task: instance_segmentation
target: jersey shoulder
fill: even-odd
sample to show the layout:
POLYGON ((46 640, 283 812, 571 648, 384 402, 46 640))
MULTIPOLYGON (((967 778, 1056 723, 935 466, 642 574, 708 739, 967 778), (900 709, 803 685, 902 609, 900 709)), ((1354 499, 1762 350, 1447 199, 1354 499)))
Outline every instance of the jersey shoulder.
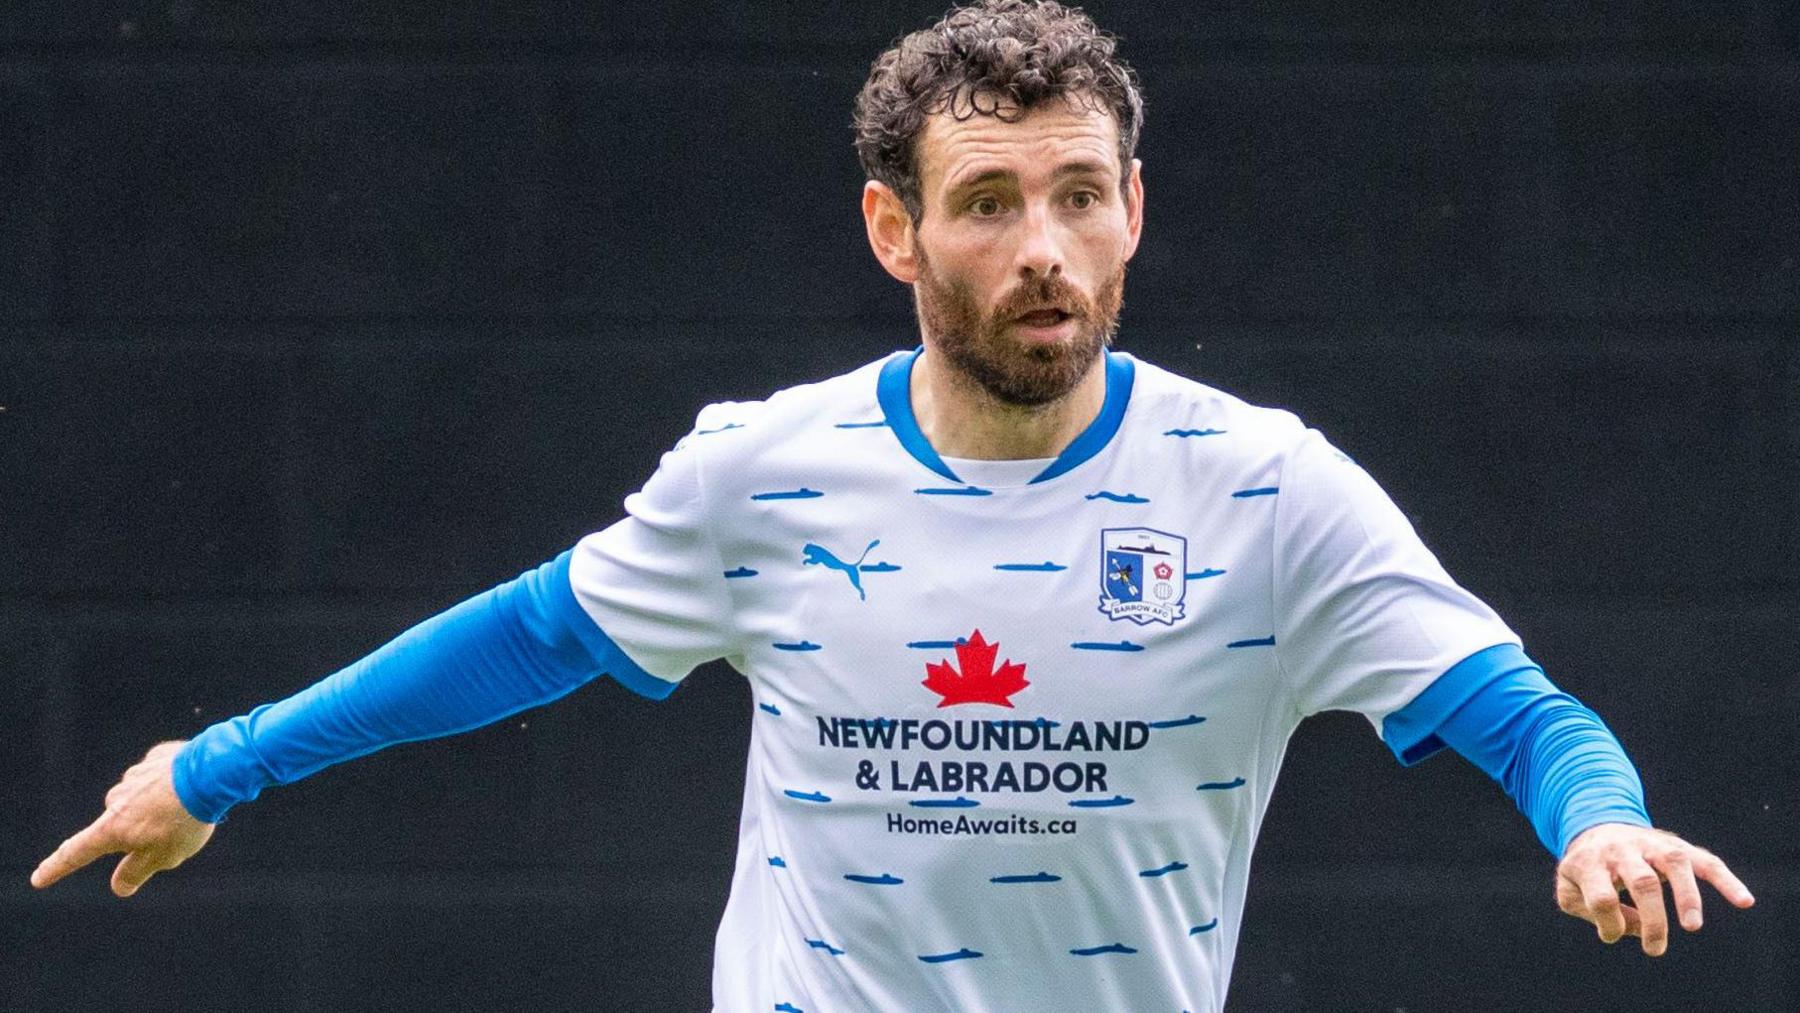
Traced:
POLYGON ((1134 357, 1134 390, 1125 421, 1138 435, 1198 445, 1203 444, 1231 453, 1259 457, 1284 457, 1307 437, 1308 429, 1298 416, 1287 410, 1253 404, 1227 392, 1134 357))
POLYGON ((879 372, 891 355, 836 376, 781 389, 760 400, 722 401, 705 405, 697 415, 694 427, 678 446, 693 442, 695 438, 732 432, 739 452, 747 445, 779 442, 796 431, 820 426, 834 428, 883 425, 875 388, 879 372))
POLYGON ((866 474, 891 455, 875 452, 892 439, 877 394, 878 377, 891 355, 839 375, 778 390, 761 400, 716 402, 699 411, 694 428, 676 444, 675 454, 689 456, 707 488, 719 494, 721 501, 740 502, 747 494, 816 495, 826 483, 841 488, 847 474, 866 474))

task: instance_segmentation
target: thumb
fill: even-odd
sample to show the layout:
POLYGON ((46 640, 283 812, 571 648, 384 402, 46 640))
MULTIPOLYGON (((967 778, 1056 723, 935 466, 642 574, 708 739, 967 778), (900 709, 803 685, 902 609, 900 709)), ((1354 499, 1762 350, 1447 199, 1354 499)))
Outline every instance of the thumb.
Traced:
POLYGON ((111 878, 111 888, 118 897, 131 897, 151 877, 162 869, 145 851, 134 851, 127 854, 116 867, 111 878))

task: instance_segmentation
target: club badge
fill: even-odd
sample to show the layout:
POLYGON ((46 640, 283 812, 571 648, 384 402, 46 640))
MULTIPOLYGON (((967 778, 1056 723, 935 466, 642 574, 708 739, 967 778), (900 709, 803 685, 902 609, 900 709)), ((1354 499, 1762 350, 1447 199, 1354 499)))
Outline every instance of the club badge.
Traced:
POLYGON ((1158 622, 1171 625, 1184 616, 1187 544, 1185 538, 1165 532, 1140 527, 1103 529, 1101 533, 1101 563, 1099 609, 1112 620, 1128 619, 1140 625, 1158 622))

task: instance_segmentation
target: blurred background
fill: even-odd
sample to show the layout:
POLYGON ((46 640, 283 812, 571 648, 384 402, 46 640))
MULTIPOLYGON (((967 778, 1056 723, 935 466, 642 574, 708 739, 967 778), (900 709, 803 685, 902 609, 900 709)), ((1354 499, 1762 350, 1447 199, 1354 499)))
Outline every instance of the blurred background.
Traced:
MULTIPOLYGON (((836 373, 917 342, 908 295, 867 253, 849 123, 853 95, 880 49, 943 11, 940 3, 439 3, 21 0, 0 10, 0 1008, 11 1010, 706 1010, 713 933, 728 887, 751 705, 741 678, 719 666, 655 705, 603 680, 554 705, 462 737, 392 749, 241 806, 201 856, 126 903, 111 897, 99 866, 42 895, 25 883, 35 862, 99 812, 103 791, 148 747, 306 686, 425 616, 535 564, 610 521, 702 405, 836 373)), ((1088 4, 1146 82, 1147 227, 1128 282, 1120 348, 1255 401, 1293 408, 1375 473, 1457 578, 1499 608, 1554 679, 1605 716, 1641 768, 1653 817, 1731 860, 1760 901, 1739 914, 1708 893, 1708 926, 1652 962, 1631 941, 1610 949, 1552 904, 1552 861, 1499 789, 1454 754, 1403 771, 1360 716, 1311 718, 1296 735, 1259 847, 1230 1001, 1232 1010, 1791 1010, 1800 1008, 1800 674, 1800 6, 1783 0, 1088 4)))

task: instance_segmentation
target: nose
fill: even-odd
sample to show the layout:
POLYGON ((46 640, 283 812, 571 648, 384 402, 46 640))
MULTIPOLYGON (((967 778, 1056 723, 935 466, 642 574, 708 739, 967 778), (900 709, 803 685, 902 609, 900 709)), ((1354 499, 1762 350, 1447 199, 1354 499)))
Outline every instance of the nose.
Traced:
POLYGON ((1041 277, 1060 275, 1064 256, 1059 226, 1047 206, 1037 203, 1029 208, 1023 217, 1023 231, 1017 256, 1017 262, 1021 275, 1028 277, 1034 273, 1041 277))

